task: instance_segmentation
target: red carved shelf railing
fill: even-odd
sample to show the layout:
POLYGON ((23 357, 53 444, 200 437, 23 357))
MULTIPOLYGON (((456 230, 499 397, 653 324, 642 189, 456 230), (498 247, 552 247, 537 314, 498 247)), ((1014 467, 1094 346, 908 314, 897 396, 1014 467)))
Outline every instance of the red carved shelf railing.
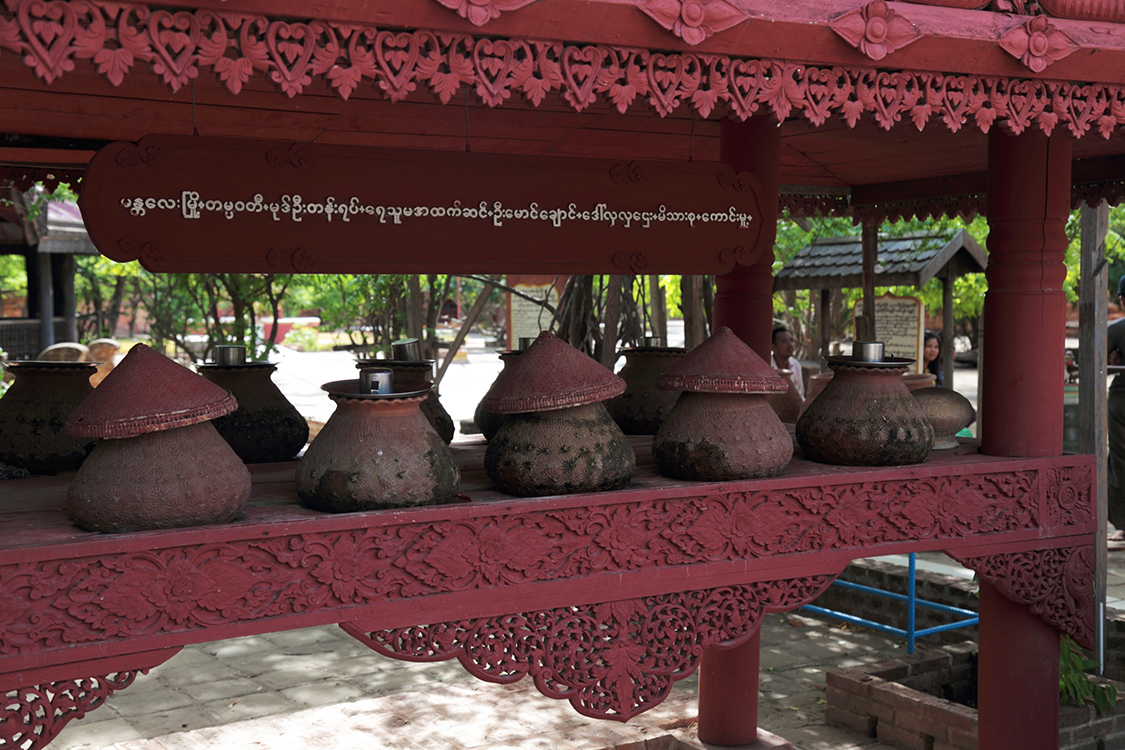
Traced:
POLYGON ((7 691, 47 690, 70 679, 138 669, 137 658, 197 642, 336 622, 381 653, 416 660, 457 658, 480 678, 505 683, 530 675, 542 693, 569 701, 585 715, 623 720, 660 702, 674 681, 695 671, 702 648, 733 648, 755 633, 764 612, 793 610, 816 597, 853 558, 922 550, 948 550, 1055 627, 1089 644, 1093 617, 1089 593, 1094 529, 1092 457, 1003 458, 980 455, 969 445, 906 468, 831 467, 795 459, 777 479, 712 484, 671 481, 655 474, 645 438, 637 438, 639 469, 628 490, 524 500, 497 493, 482 472, 483 443, 454 444, 463 471, 461 503, 415 509, 331 515, 304 509, 296 502, 292 464, 257 465, 250 507, 229 525, 115 535, 84 533, 66 519, 66 477, 8 481, 0 517, 0 687, 7 691))

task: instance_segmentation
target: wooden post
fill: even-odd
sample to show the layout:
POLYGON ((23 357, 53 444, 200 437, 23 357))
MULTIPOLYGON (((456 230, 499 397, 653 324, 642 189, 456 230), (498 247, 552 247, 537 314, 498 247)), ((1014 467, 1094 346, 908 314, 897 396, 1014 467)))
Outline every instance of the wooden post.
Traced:
POLYGON ((623 277, 619 275, 611 275, 607 277, 608 286, 602 322, 602 336, 599 360, 602 365, 612 370, 618 357, 617 344, 621 319, 622 301, 622 289, 623 277))
POLYGON ((954 282, 953 271, 948 263, 943 271, 942 282, 943 301, 942 310, 943 328, 941 338, 942 368, 943 382, 947 388, 953 389, 953 372, 955 356, 954 337, 954 309, 953 288, 954 282))
POLYGON ((37 255, 39 316, 40 320, 40 352, 55 343, 53 324, 54 306, 54 289, 51 258, 50 254, 39 252, 37 255))
POLYGON ((64 321, 64 330, 63 337, 65 341, 75 342, 79 341, 77 326, 77 303, 75 285, 76 262, 74 254, 63 254, 60 260, 60 283, 62 291, 62 310, 64 321))
POLYGON ((704 326, 705 314, 703 306, 702 277, 697 275, 683 275, 681 279, 681 304, 684 322, 685 346, 689 349, 696 347, 705 339, 704 326))
POLYGON ((1105 654, 1105 607, 1107 579, 1107 474, 1108 422, 1106 393, 1107 337, 1106 329, 1108 276, 1105 255, 1105 240, 1108 230, 1108 205, 1103 199, 1096 208, 1083 203, 1081 207, 1081 231, 1079 297, 1079 452, 1095 454, 1096 480, 1097 540, 1095 547, 1095 643, 1099 665, 1104 672, 1105 654))
POLYGON ((822 289, 819 294, 817 311, 816 315, 818 326, 818 339, 819 368, 821 372, 826 372, 826 358, 830 355, 829 346, 831 331, 831 289, 822 289))
MULTIPOLYGON (((982 409, 985 425, 981 451, 997 456, 1049 456, 1061 454, 1065 309, 1065 225, 1070 209, 1071 142, 1063 131, 1050 136, 1032 130, 1012 137, 995 128, 989 134, 987 211, 990 225, 988 279, 984 313, 988 344, 981 366, 984 372, 982 409)), ((1059 722, 1058 666, 1059 646, 1057 633, 1024 605, 1010 602, 994 587, 982 581, 980 611, 978 750, 998 750, 1017 747, 1023 750, 1052 750, 1057 747, 1059 722)))
POLYGON ((862 250, 863 316, 857 316, 855 336, 856 340, 871 341, 875 339, 875 267, 877 259, 879 224, 865 222, 862 226, 861 234, 862 250))
MULTIPOLYGON (((780 130, 769 117, 753 117, 743 123, 724 118, 720 131, 720 160, 737 170, 753 173, 761 185, 762 232, 754 249, 758 260, 750 267, 738 267, 730 273, 716 277, 716 292, 714 300, 714 327, 728 326, 760 356, 768 362, 772 346, 771 337, 773 315, 772 284, 773 247, 776 236, 777 202, 780 167, 780 130)), ((702 742, 726 746, 749 744, 757 740, 759 636, 756 632, 747 642, 732 650, 705 650, 702 656, 699 695, 699 737, 702 742)))
POLYGON ((660 285, 659 275, 650 275, 648 279, 651 313, 650 322, 651 334, 662 339, 667 347, 667 311, 664 291, 660 285))

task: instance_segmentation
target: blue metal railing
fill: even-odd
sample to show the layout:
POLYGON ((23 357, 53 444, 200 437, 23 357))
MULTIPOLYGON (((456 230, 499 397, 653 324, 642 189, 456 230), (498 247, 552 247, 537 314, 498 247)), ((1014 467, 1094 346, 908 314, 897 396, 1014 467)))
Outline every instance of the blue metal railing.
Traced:
POLYGON ((905 595, 851 582, 837 580, 832 585, 863 592, 907 603, 907 629, 897 628, 842 612, 812 605, 805 605, 801 609, 906 638, 909 653, 913 655, 917 638, 978 624, 979 620, 978 612, 918 599, 916 595, 916 553, 909 553, 907 592, 905 595), (965 619, 920 630, 916 630, 916 609, 920 606, 956 615, 969 616, 965 619))

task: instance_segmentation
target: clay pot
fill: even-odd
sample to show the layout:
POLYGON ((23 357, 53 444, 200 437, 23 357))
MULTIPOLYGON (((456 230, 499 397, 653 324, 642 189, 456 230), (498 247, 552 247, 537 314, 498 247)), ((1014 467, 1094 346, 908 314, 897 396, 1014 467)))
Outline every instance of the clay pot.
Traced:
POLYGON ((490 411, 484 407, 485 401, 496 395, 496 388, 504 374, 522 352, 518 350, 502 351, 499 355, 503 364, 503 368, 475 409, 474 416, 474 422, 487 440, 492 440, 506 416, 490 411))
POLYGON ((277 369, 274 364, 262 362, 235 365, 205 364, 196 366, 199 374, 214 384, 231 392, 238 401, 238 409, 230 414, 214 419, 213 424, 218 433, 227 441, 244 463, 258 463, 288 461, 294 458, 308 441, 308 423, 274 384, 270 376, 277 369))
POLYGON ((792 459, 793 443, 788 431, 772 408, 766 395, 754 394, 684 392, 654 439, 653 458, 661 474, 678 479, 701 481, 725 481, 777 476, 792 459))
POLYGON ((455 436, 455 426, 451 417, 442 405, 436 393, 432 388, 433 368, 433 360, 403 361, 392 359, 390 360, 361 360, 357 362, 357 369, 368 367, 383 367, 391 369, 394 374, 395 390, 402 392, 427 390, 427 395, 419 408, 445 443, 449 444, 455 436))
POLYGON ((879 362, 860 362, 847 357, 832 357, 827 360, 835 375, 826 383, 821 394, 810 403, 796 424, 797 440, 806 458, 826 464, 868 466, 891 466, 915 464, 924 461, 934 442, 933 428, 903 381, 903 374, 913 361, 905 359, 890 359, 879 362))
POLYGON ((493 439, 489 441, 485 454, 485 469, 491 480, 504 492, 525 497, 618 490, 627 485, 635 471, 635 454, 629 442, 601 402, 555 410, 507 415, 493 439))
POLYGON ((296 486, 302 505, 321 511, 340 512, 409 507, 451 502, 460 482, 460 472, 450 449, 419 408, 428 396, 426 392, 387 394, 360 394, 358 381, 338 381, 322 386, 338 407, 301 459, 296 472, 296 486))
POLYGON ((791 385, 727 327, 722 327, 661 376, 658 383, 661 388, 684 391, 654 437, 652 450, 654 461, 660 473, 673 478, 701 481, 725 481, 777 476, 793 456, 793 444, 788 431, 769 403, 768 395, 784 393, 791 385))
POLYGON ((618 374, 627 384, 623 394, 606 402, 606 409, 626 435, 651 435, 656 433, 662 421, 674 406, 679 395, 678 391, 664 390, 657 388, 657 379, 687 353, 687 349, 660 347, 637 347, 624 349, 620 352, 626 357, 626 362, 618 374))
POLYGON ((124 532, 226 523, 235 519, 250 498, 250 477, 247 468, 209 421, 192 425, 147 433, 132 438, 104 440, 97 445, 73 480, 68 493, 71 517, 78 526, 91 531, 124 532))
POLYGON ((18 361, 5 364, 6 369, 15 376, 15 380, 0 401, 0 462, 38 474, 54 475, 59 472, 77 470, 97 443, 97 438, 77 437, 66 434, 64 427, 67 416, 93 391, 89 378, 98 369, 93 362, 18 361))
POLYGON ((794 424, 799 417, 803 404, 802 400, 795 386, 790 379, 792 371, 787 369, 776 370, 777 374, 788 382, 788 389, 782 393, 771 393, 768 397, 768 401, 771 407, 783 423, 794 424))
POLYGON ((929 387, 913 390, 912 395, 933 427, 935 435, 933 450, 945 450, 960 447, 956 434, 970 424, 975 413, 970 401, 960 393, 951 389, 936 387, 929 387))
POLYGON ((635 470, 635 456, 630 443, 601 403, 624 392, 626 383, 601 364, 545 331, 522 353, 514 364, 505 368, 481 406, 505 418, 485 450, 485 468, 490 478, 502 491, 521 496, 533 496, 617 490, 628 484, 635 470))
MULTIPOLYGON (((825 386, 834 376, 833 372, 815 374, 810 378, 809 391, 801 407, 802 413, 823 390, 825 386)), ((931 373, 923 373, 907 372, 902 375, 903 384, 911 391, 934 386, 936 376, 931 373)))
POLYGON ((103 532, 137 531, 229 522, 237 516, 248 500, 252 483, 248 469, 208 420, 234 412, 239 407, 232 394, 144 345, 139 343, 88 397, 70 414, 65 427, 70 435, 103 438, 73 479, 68 494, 71 516, 81 528, 103 532))
POLYGON ((90 362, 98 363, 97 370, 90 378, 91 384, 96 387, 114 368, 116 354, 120 348, 120 343, 110 338, 101 338, 88 343, 89 354, 88 358, 90 362))
POLYGON ((1054 17, 1087 21, 1094 21, 1116 23, 1125 22, 1125 3, 1120 0, 1039 0, 1039 4, 1047 14, 1054 17))

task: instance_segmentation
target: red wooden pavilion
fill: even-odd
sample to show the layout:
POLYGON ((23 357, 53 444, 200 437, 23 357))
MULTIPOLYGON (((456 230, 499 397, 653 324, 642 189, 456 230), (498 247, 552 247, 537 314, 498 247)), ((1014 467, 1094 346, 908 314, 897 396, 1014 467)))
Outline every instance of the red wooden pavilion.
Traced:
MULTIPOLYGON (((865 221, 915 214, 986 211, 990 225, 982 442, 906 469, 840 468, 796 460, 776 479, 724 484, 674 483, 655 475, 641 445, 638 478, 624 492, 520 501, 497 494, 480 472, 480 448, 460 447, 467 504, 413 511, 324 516, 296 506, 289 466, 259 467, 246 519, 224 527, 103 536, 79 532, 65 519, 65 478, 8 482, 0 506, 0 687, 9 692, 0 743, 41 748, 63 726, 190 642, 335 622, 376 649, 405 659, 453 658, 484 679, 506 682, 530 675, 540 689, 588 715, 623 720, 661 701, 672 681, 700 668, 700 736, 717 744, 738 745, 756 738, 757 628, 763 612, 792 610, 815 597, 853 557, 944 548, 981 575, 980 748, 1056 746, 1058 631, 1090 646, 1093 629, 1094 467, 1090 456, 1061 456, 1065 220, 1078 199, 1120 196, 1125 168, 1125 5, 1119 0, 931 0, 916 3, 875 0, 362 0, 169 0, 151 5, 89 0, 4 0, 0 16, 0 162, 10 179, 73 178, 102 145, 157 133, 445 152, 450 159, 537 165, 546 155, 629 165, 633 161, 727 165, 756 179, 760 225, 754 244, 731 251, 686 243, 674 258, 598 245, 539 256, 521 242, 464 248, 440 242, 412 256, 343 250, 325 267, 343 271, 351 261, 421 272, 456 268, 615 273, 706 268, 720 273, 714 313, 764 356, 769 347, 773 229, 778 210, 847 212, 865 221)), ((181 257, 126 243, 110 251, 161 268, 213 268, 233 250, 218 239, 181 257)), ((241 270, 317 270, 318 255, 295 250, 246 255, 241 270)))

